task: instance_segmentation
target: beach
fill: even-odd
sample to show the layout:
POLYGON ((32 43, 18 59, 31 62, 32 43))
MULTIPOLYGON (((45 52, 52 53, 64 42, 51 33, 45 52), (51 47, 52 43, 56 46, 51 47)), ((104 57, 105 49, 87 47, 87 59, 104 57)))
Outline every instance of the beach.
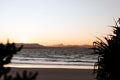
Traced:
POLYGON ((17 68, 13 67, 15 68, 11 68, 11 70, 9 74, 13 75, 14 77, 16 74, 16 72, 19 72, 19 74, 22 74, 24 70, 28 71, 29 72, 34 72, 32 73, 38 72, 38 74, 36 78, 36 80, 95 80, 95 75, 93 73, 93 69, 72 69, 68 68, 70 69, 64 68, 19 68, 15 67, 17 68))

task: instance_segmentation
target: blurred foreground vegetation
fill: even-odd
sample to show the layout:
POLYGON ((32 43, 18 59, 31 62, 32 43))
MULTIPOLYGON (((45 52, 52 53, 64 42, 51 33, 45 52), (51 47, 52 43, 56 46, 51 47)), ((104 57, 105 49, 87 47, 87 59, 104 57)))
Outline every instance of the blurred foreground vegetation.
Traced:
POLYGON ((110 27, 114 28, 113 29, 113 34, 110 34, 106 37, 104 37, 104 40, 103 40, 99 38, 97 38, 98 40, 94 42, 93 41, 94 51, 95 54, 99 54, 97 62, 95 64, 94 68, 96 75, 96 79, 99 80, 119 80, 120 76, 118 75, 120 75, 119 70, 120 72, 120 64, 119 66, 120 60, 120 20, 119 18, 116 22, 115 20, 115 25, 110 27))
POLYGON ((23 47, 23 45, 19 46, 21 47, 16 47, 15 43, 9 43, 9 42, 8 40, 7 44, 0 43, 0 80, 2 79, 3 80, 35 80, 36 76, 37 76, 37 72, 35 73, 30 72, 26 71, 23 71, 22 77, 19 73, 19 71, 15 74, 17 75, 13 77, 12 74, 9 74, 8 76, 9 71, 10 73, 11 68, 9 67, 4 67, 4 65, 6 65, 12 62, 11 61, 11 60, 14 54, 18 54, 16 53, 19 52, 23 47))

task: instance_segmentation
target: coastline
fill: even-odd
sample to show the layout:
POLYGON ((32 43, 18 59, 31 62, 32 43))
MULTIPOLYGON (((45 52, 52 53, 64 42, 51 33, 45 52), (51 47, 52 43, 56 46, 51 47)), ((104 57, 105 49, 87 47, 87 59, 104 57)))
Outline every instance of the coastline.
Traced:
POLYGON ((83 65, 75 66, 77 65, 41 65, 27 64, 9 64, 5 65, 5 67, 18 68, 54 68, 52 69, 56 68, 57 70, 57 68, 62 69, 94 69, 94 67, 93 66, 83 65))
POLYGON ((95 75, 93 73, 93 68, 92 68, 85 66, 77 67, 79 66, 74 66, 74 69, 73 66, 68 66, 70 67, 66 66, 61 66, 53 65, 55 66, 48 65, 50 66, 46 65, 47 66, 43 65, 38 65, 40 66, 36 65, 37 66, 33 65, 35 66, 29 65, 24 66, 26 65, 19 65, 17 66, 8 64, 10 65, 8 66, 8 65, 4 67, 7 67, 11 67, 11 71, 9 73, 10 75, 15 76, 17 71, 18 72, 19 72, 20 75, 22 75, 23 71, 31 72, 36 73, 34 72, 38 72, 38 74, 35 80, 95 80, 95 75), (87 68, 82 68, 85 67, 87 68))

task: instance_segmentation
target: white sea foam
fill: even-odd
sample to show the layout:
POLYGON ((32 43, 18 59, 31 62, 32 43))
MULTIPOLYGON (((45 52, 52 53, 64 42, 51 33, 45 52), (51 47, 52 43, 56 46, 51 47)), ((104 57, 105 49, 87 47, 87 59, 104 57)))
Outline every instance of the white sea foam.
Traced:
POLYGON ((53 66, 51 65, 55 66, 53 65, 64 66, 75 66, 73 67, 78 66, 93 66, 94 64, 97 60, 97 55, 91 53, 93 53, 93 50, 84 48, 43 48, 41 49, 24 49, 14 56, 12 60, 12 64, 17 64, 17 65, 21 64, 34 65, 44 65, 51 66, 49 65, 53 66))
POLYGON ((5 67, 9 67, 18 68, 55 68, 68 69, 94 69, 94 67, 92 66, 76 66, 62 65, 39 65, 25 64, 7 64, 9 65, 5 65, 5 67))

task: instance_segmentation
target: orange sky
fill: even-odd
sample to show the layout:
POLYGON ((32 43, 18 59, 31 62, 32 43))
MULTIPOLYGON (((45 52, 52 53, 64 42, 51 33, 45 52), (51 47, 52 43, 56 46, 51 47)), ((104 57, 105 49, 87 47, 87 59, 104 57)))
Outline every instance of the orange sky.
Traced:
POLYGON ((102 0, 97 1, 95 0, 19 0, 21 1, 15 0, 6 0, 8 1, 1 0, 0 3, 0 41, 2 42, 6 42, 8 38, 11 42, 22 43, 37 43, 45 45, 50 45, 64 43, 62 44, 70 45, 68 44, 75 45, 92 44, 93 41, 96 40, 96 36, 100 37, 107 36, 105 35, 111 33, 111 29, 107 26, 114 25, 114 16, 116 20, 116 18, 119 17, 120 11, 116 9, 120 6, 118 3, 120 2, 119 0, 112 1, 110 0, 108 5, 107 0, 106 1, 102 0))

